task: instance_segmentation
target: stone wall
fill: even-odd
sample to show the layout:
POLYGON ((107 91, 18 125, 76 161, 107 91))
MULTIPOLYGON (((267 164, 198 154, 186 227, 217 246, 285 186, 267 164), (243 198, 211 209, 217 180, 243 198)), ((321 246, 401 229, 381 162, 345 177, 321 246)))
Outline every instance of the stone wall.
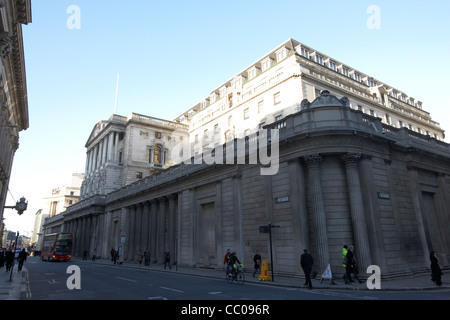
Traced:
POLYGON ((365 115, 346 106, 346 100, 327 97, 325 92, 324 97, 310 104, 302 103, 303 110, 282 120, 284 124, 275 123, 266 129, 279 128, 279 169, 275 175, 261 175, 261 164, 180 164, 101 197, 87 199, 69 208, 65 213, 46 222, 46 228, 51 229, 59 225, 75 234, 75 253, 79 254, 88 245, 91 255, 95 247, 97 255, 107 259, 111 247, 122 246, 124 260, 135 261, 137 250, 150 249, 153 263, 162 263, 163 252, 170 248, 173 263, 194 267, 222 268, 226 249, 236 251, 243 264, 251 269, 253 255, 258 248, 265 260, 270 260, 269 234, 259 232, 259 226, 272 224, 272 243, 275 274, 302 275, 298 257, 306 247, 314 257, 314 271, 321 274, 328 263, 336 274, 343 272, 341 251, 343 244, 354 245, 361 273, 371 264, 379 265, 384 277, 402 276, 426 270, 429 265, 429 251, 436 251, 443 267, 449 266, 450 242, 448 232, 450 225, 450 170, 449 145, 403 129, 397 129, 382 125, 379 119, 365 115), (120 243, 120 231, 126 232, 126 243, 120 243), (101 255, 98 248, 103 248, 101 255))

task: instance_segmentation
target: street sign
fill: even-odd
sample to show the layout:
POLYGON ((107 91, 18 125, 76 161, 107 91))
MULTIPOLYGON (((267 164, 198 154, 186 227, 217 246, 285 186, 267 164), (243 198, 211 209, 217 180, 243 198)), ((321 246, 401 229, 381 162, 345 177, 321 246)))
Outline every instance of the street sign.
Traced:
POLYGON ((269 233, 269 226, 265 225, 266 226, 260 226, 259 229, 259 233, 269 233))

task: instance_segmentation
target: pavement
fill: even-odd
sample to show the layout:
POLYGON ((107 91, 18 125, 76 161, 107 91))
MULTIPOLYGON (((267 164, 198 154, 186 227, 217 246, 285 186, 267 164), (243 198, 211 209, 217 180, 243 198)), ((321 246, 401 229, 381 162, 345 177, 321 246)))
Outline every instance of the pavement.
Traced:
MULTIPOLYGON (((448 270, 443 270, 444 274, 442 277, 442 285, 438 287, 431 281, 431 277, 429 273, 424 273, 413 276, 390 279, 381 279, 380 284, 380 290, 402 291, 405 290, 425 290, 450 289, 450 278, 448 270)), ((21 271, 17 271, 17 263, 15 263, 12 273, 6 271, 5 267, 0 268, 0 300, 20 300, 21 292, 28 290, 28 271, 26 267, 26 261, 21 271)), ((159 264, 154 264, 147 266, 132 262, 126 262, 115 266, 121 268, 132 268, 153 271, 174 273, 220 279, 225 279, 225 266, 223 269, 193 268, 177 266, 172 266, 172 269, 164 269, 163 265, 159 264)), ((305 281, 303 276, 289 277, 276 275, 271 281, 258 280, 258 275, 252 277, 253 270, 245 270, 245 283, 257 283, 262 285, 275 286, 294 288, 304 288, 308 290, 304 284, 305 281)), ((346 285, 341 277, 343 272, 336 276, 332 284, 328 278, 321 281, 320 277, 312 280, 313 289, 338 290, 371 290, 365 281, 360 284, 356 281, 346 285)), ((94 262, 90 260, 86 261, 74 258, 68 263, 75 264, 78 262, 95 264, 114 265, 110 260, 102 259, 98 259, 94 262)), ((31 259, 40 259, 36 258, 31 257, 31 259)))

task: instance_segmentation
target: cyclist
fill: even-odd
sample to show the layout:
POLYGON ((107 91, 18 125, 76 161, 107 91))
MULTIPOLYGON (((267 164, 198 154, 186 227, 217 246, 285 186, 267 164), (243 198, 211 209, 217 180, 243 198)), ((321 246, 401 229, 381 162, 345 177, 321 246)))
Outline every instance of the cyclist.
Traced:
POLYGON ((229 265, 232 269, 233 276, 237 276, 236 275, 237 266, 236 264, 237 262, 242 269, 243 266, 236 255, 236 252, 232 252, 229 256, 228 258, 229 262, 229 265))

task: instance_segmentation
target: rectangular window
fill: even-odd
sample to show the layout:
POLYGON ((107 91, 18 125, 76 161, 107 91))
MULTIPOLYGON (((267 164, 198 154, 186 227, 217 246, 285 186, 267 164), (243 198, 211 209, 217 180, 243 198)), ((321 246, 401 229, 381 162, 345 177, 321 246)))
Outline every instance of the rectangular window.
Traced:
POLYGON ((279 105, 277 104, 281 103, 281 101, 280 92, 278 92, 274 94, 274 105, 279 105))
POLYGON ((323 64, 323 60, 321 56, 317 55, 316 54, 315 60, 316 58, 316 63, 318 63, 322 65, 323 64))
POLYGON ((244 120, 248 119, 249 117, 249 108, 246 108, 244 111, 244 120))
POLYGON ((264 105, 264 101, 263 100, 259 102, 258 103, 258 113, 261 113, 263 110, 264 105))
POLYGON ((301 48, 301 55, 307 58, 309 58, 309 53, 307 49, 303 48, 301 48))
POLYGON ((331 67, 329 68, 335 71, 336 71, 336 64, 334 62, 330 61, 329 67, 331 67))

